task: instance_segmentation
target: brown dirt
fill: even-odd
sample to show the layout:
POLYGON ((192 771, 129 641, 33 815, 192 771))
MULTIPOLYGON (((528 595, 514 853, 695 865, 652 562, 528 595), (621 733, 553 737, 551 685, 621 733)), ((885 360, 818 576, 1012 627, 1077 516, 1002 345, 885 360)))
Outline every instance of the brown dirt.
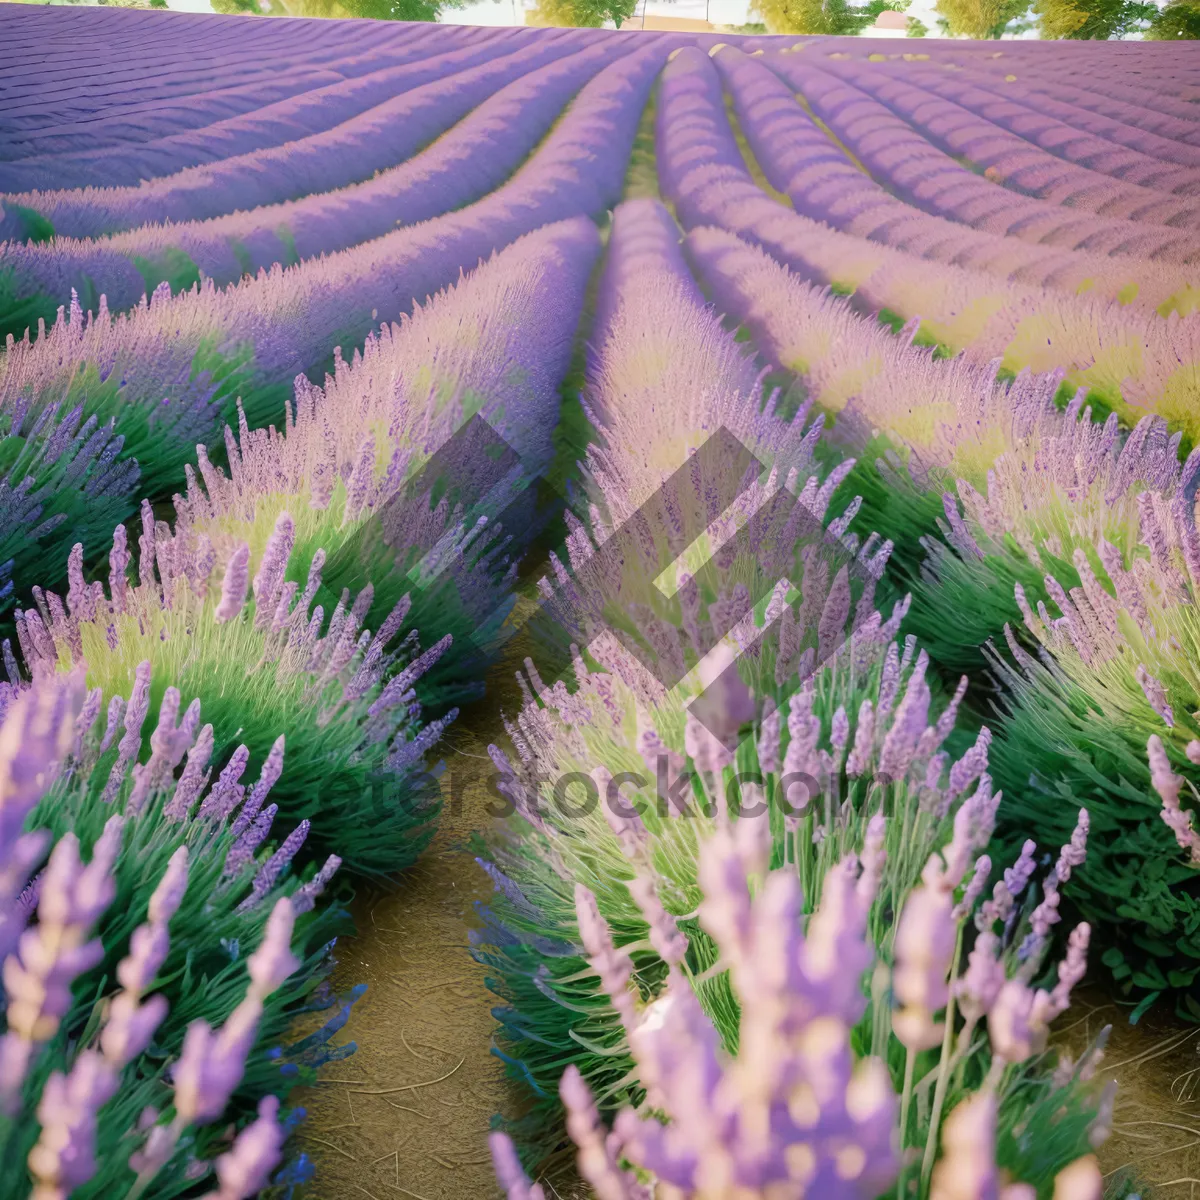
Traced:
POLYGON ((1113 1027, 1105 1058, 1097 1073, 1098 1078, 1118 1080, 1112 1137, 1098 1150, 1102 1170, 1110 1184, 1124 1178, 1142 1189, 1141 1196, 1164 1200, 1200 1200, 1200 1026, 1178 1023, 1167 1013, 1150 1012, 1135 1026, 1128 1025, 1129 1008, 1113 1004, 1100 987, 1093 986, 1079 994, 1056 1037, 1077 1055, 1106 1023, 1113 1027))
POLYGON ((297 1099, 308 1111, 302 1143, 317 1165, 317 1176, 305 1192, 309 1200, 379 1200, 407 1196, 427 1200, 490 1200, 501 1195, 493 1177, 486 1139, 492 1115, 515 1107, 499 1060, 490 1054, 493 999, 484 986, 484 970, 471 959, 466 940, 476 900, 487 898, 491 885, 462 846, 467 834, 487 821, 479 789, 465 789, 460 813, 449 804, 448 782, 452 771, 484 767, 471 757, 482 755, 486 746, 460 731, 447 748, 446 807, 434 845, 395 890, 366 892, 355 905, 359 936, 343 943, 336 983, 345 988, 366 981, 369 990, 354 1010, 346 1032, 360 1047, 351 1058, 327 1071, 330 1079, 297 1099))

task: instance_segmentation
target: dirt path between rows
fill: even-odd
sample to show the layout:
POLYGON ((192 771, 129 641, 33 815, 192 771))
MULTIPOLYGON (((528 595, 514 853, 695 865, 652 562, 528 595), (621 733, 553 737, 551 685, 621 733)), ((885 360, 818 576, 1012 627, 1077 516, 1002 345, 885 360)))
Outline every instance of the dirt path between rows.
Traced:
MULTIPOLYGON (((354 1010, 345 1032, 359 1045, 354 1056, 328 1069, 330 1080, 298 1099, 309 1110, 301 1141, 317 1165, 317 1176, 305 1192, 311 1200, 386 1200, 407 1195, 425 1200, 490 1200, 499 1196, 485 1142, 492 1116, 518 1103, 504 1079, 502 1062, 490 1054, 493 997, 485 990, 484 971, 470 956, 467 939, 475 902, 489 896, 490 883, 462 846, 468 834, 487 821, 481 789, 467 787, 458 813, 447 803, 434 844, 395 890, 365 892, 354 907, 360 936, 342 943, 336 983, 343 988, 366 982, 369 988, 354 1010)), ((451 772, 481 773, 486 745, 461 730, 446 741, 456 743, 443 782, 448 801, 451 772)))

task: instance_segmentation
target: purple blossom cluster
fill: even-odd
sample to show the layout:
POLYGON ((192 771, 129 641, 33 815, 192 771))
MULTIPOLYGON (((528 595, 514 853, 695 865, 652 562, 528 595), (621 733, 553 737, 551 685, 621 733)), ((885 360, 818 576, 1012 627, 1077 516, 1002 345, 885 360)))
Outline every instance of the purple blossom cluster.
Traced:
MULTIPOLYGON (((101 692, 83 693, 79 677, 38 681, 7 706, 0 732, 6 786, 0 796, 0 874, 2 901, 4 1031, 0 1038, 0 1138, 6 1144, 26 1120, 41 1128, 26 1158, 36 1197, 62 1199, 117 1163, 99 1161, 98 1132, 123 1085, 139 1088, 159 1103, 142 1114, 126 1170, 134 1190, 141 1192, 169 1162, 184 1130, 220 1119, 243 1076, 267 1000, 301 964, 291 951, 294 920, 309 911, 339 864, 335 857, 312 880, 281 895, 276 884, 296 848, 291 837, 274 857, 256 863, 242 820, 256 796, 248 798, 229 838, 227 821, 245 789, 223 794, 224 775, 198 809, 214 738, 211 724, 199 730, 200 706, 193 704, 178 725, 180 697, 173 687, 164 696, 147 763, 135 767, 149 700, 149 664, 143 664, 130 700, 113 697, 103 738, 98 733, 101 692), (274 894, 260 944, 247 960, 249 984, 245 997, 215 1036, 203 1019, 190 1024, 167 1082, 143 1057, 153 1043, 158 1058, 171 1043, 157 1040, 175 997, 164 969, 172 949, 171 926, 186 898, 193 865, 206 878, 222 856, 230 863, 239 856, 252 868, 251 902, 260 904, 274 894), (63 1021, 80 1022, 74 986, 112 954, 112 926, 107 917, 125 873, 122 857, 147 844, 139 826, 164 819, 174 848, 114 971, 119 988, 100 1008, 101 1017, 64 1057, 57 1048, 63 1021), (78 835, 69 831, 55 840, 46 828, 22 834, 39 800, 76 774, 88 777, 124 720, 107 791, 120 798, 84 862, 78 835), (170 1123, 158 1123, 158 1109, 169 1103, 175 1111, 170 1123), (63 1063, 46 1076, 38 1066, 46 1056, 63 1063), (170 772, 186 753, 189 763, 177 783, 170 772), (27 888, 31 874, 50 847, 48 863, 27 888)), ((216 1167, 221 1196, 231 1200, 253 1196, 280 1161, 284 1132, 277 1120, 278 1100, 263 1100, 259 1120, 243 1131, 216 1167)), ((266 770, 255 793, 260 803, 272 784, 266 770)))
MULTIPOLYGON (((290 774, 276 797, 286 816, 303 819, 318 811, 337 815, 315 798, 323 785, 344 797, 342 845, 351 843, 356 825, 373 829, 361 856, 352 850, 342 855, 357 867, 387 874, 406 864, 430 835, 437 804, 424 769, 424 756, 458 714, 454 709, 423 726, 413 686, 447 649, 451 635, 420 651, 416 631, 398 640, 412 597, 401 597, 374 633, 363 626, 374 593, 370 583, 352 599, 347 589, 327 620, 315 598, 321 586, 324 552, 313 555, 304 587, 285 578, 295 549, 296 523, 282 511, 252 571, 249 545, 243 542, 232 554, 216 584, 217 556, 208 537, 178 537, 144 505, 135 585, 126 576, 132 559, 123 525, 114 534, 108 585, 86 582, 75 555, 66 598, 34 588, 36 608, 17 612, 17 633, 25 668, 36 681, 56 675, 62 663, 85 665, 92 681, 114 691, 136 683, 139 706, 131 699, 110 790, 137 759, 151 668, 169 671, 192 702, 185 715, 182 740, 170 734, 144 769, 143 779, 174 771, 194 730, 199 707, 234 706, 238 721, 224 727, 247 732, 263 760, 263 779, 250 792, 234 827, 242 838, 233 851, 228 873, 236 875, 266 838, 278 806, 263 803, 279 776, 284 739, 273 736, 281 727, 291 744, 308 752, 308 766, 290 774), (269 735, 250 715, 266 711, 274 731, 269 735), (129 679, 130 658, 143 663, 129 679), (260 699, 265 688, 273 696, 270 705, 260 699), (386 822, 386 837, 374 828, 386 822)), ((211 728, 203 740, 203 762, 179 780, 198 795, 207 761, 228 756, 216 805, 228 816, 247 790, 238 782, 251 756, 244 746, 235 749, 228 733, 215 741, 211 728)), ((300 846, 309 828, 304 820, 296 842, 284 845, 285 858, 268 866, 259 891, 268 888, 300 846)))
MULTIPOLYGON (((866 934, 878 880, 868 858, 847 857, 826 874, 819 903, 806 920, 799 880, 790 869, 768 870, 761 843, 744 836, 741 823, 716 829, 698 848, 699 926, 714 940, 740 1006, 736 1056, 729 1055, 682 962, 673 962, 664 988, 644 1006, 630 986, 634 968, 628 952, 617 946, 588 889, 576 887, 579 933, 592 969, 626 1025, 633 1059, 647 1091, 643 1109, 622 1108, 609 1132, 601 1125, 589 1087, 575 1067, 568 1068, 559 1086, 581 1173, 600 1195, 639 1200, 663 1186, 682 1197, 809 1195, 874 1198, 894 1185, 902 1169, 897 1121, 909 1095, 897 1096, 883 1060, 855 1054, 850 1037, 868 1002, 858 983, 877 953, 866 934)), ((964 864, 956 838, 945 859, 931 858, 923 884, 905 901, 897 934, 893 989, 904 1007, 896 1018, 899 1033, 913 1005, 945 1007, 955 925, 949 902, 964 864)), ((957 1103, 945 1121, 942 1156, 933 1171, 929 1195, 940 1198, 996 1195, 1012 1200, 1037 1194, 1027 1183, 1001 1182, 995 1159, 998 1072, 982 1088, 957 1103)), ((1031 1037, 1017 1045, 1008 1009, 1022 1008, 1014 999, 996 1004, 989 1027, 997 1063, 1019 1063, 1034 1053, 1031 1037)), ((534 1200, 544 1193, 526 1178, 505 1135, 494 1133, 491 1143, 499 1180, 510 1198, 534 1200)), ((1057 1174, 1056 1196, 1095 1200, 1103 1193, 1096 1158, 1085 1154, 1057 1174)), ((1066 991, 1077 975, 1071 959, 1060 970, 1066 991)), ((652 928, 659 919, 652 908, 644 913, 652 928)))
MULTIPOLYGON (((549 461, 560 384, 566 371, 590 270, 600 247, 593 223, 579 217, 540 228, 525 236, 394 325, 384 326, 349 363, 341 359, 321 389, 300 380, 282 432, 241 427, 239 436, 227 431, 228 476, 200 450, 198 474, 187 468, 188 491, 174 502, 180 531, 208 535, 222 558, 236 539, 229 531, 263 524, 284 507, 311 509, 310 522, 329 511, 343 528, 329 538, 344 538, 346 522, 384 509, 406 479, 471 417, 479 413, 533 471, 549 461)), ((432 546, 444 531, 450 515, 444 504, 441 512, 420 515, 432 523, 432 532, 421 539, 432 546)))

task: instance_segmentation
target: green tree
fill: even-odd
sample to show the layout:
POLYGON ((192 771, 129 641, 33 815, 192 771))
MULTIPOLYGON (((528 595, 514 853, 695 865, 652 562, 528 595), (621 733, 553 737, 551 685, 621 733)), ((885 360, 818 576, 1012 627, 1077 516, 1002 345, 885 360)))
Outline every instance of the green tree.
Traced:
POLYGON ((1170 0, 1167 4, 1152 17, 1150 26, 1144 33, 1145 38, 1153 40, 1200 39, 1200 2, 1196 0, 1170 0))
POLYGON ((946 32, 953 36, 967 36, 978 39, 999 38, 1006 30, 1010 23, 1022 17, 1029 8, 1029 0, 938 0, 937 10, 945 24, 946 32))
POLYGON ((538 5, 530 12, 530 24, 544 26, 600 28, 609 20, 613 21, 617 28, 634 16, 639 0, 538 0, 538 5))
POLYGON ((1157 6, 1142 0, 1035 0, 1034 11, 1037 17, 1040 36, 1046 39, 1075 39, 1098 40, 1118 39, 1140 30, 1157 14, 1157 6))
POLYGON ((909 16, 907 21, 906 32, 906 37, 919 38, 928 36, 929 30, 927 26, 917 18, 909 16))
POLYGON ((771 34, 797 34, 856 35, 872 24, 882 11, 904 11, 911 0, 870 0, 865 4, 851 4, 844 0, 754 0, 753 11, 762 18, 771 34))

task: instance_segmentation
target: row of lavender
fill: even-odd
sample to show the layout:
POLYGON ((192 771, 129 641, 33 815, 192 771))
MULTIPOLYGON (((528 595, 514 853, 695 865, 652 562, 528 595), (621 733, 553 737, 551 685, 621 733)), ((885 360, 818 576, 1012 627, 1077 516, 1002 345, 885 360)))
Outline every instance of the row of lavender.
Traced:
MULTIPOLYGON (((1086 858, 1089 823, 1086 810, 1039 887, 1031 840, 992 889, 988 855, 1001 798, 989 775, 987 730, 970 742, 954 735, 966 679, 947 703, 917 638, 897 636, 910 602, 876 610, 892 545, 848 531, 859 502, 839 510, 831 503, 854 460, 823 469, 821 421, 811 400, 788 412, 701 295, 684 263, 673 220, 659 204, 636 200, 616 211, 598 307, 607 316, 591 359, 586 396, 599 427, 586 461, 593 542, 581 527, 570 540, 571 567, 636 619, 647 643, 701 672, 668 689, 613 635, 592 637, 569 686, 527 665, 526 703, 508 726, 514 754, 490 748, 515 819, 478 848, 498 890, 476 948, 503 1000, 499 1048, 534 1094, 530 1111, 510 1128, 534 1162, 556 1146, 560 1095, 583 1174, 601 1195, 636 1198, 668 1185, 686 1196, 770 1194, 875 1197, 892 1190, 940 1197, 994 1195, 1003 1169, 1007 1196, 1100 1196, 1100 1174, 1089 1148, 1104 1141, 1111 1098, 1095 1078, 1102 1046, 1049 1070, 1046 1035, 1084 971, 1090 926, 1075 926, 1065 959, 1049 964, 1060 893, 1086 858), (710 523, 717 480, 736 460, 706 464, 672 496, 676 527, 648 528, 629 547, 644 562, 588 572, 593 555, 717 428, 727 429, 768 468, 721 518, 712 544, 691 545, 691 526, 710 523), (771 597, 758 621, 780 632, 738 661, 705 659, 708 626, 745 648, 756 643, 754 610, 736 624, 736 588, 771 597), (732 538, 696 576, 687 573, 748 518, 778 504, 786 489, 799 498, 805 521, 782 516, 749 539, 732 538), (669 600, 651 583, 662 560, 679 560, 679 592, 669 600), (556 793, 563 779, 589 781, 592 804, 556 793), (703 723, 692 705, 699 687, 717 686, 703 723), (793 609, 787 579, 803 580, 802 606, 793 609), (610 1135, 600 1123, 598 1108, 618 1112, 610 1135)), ((493 1140, 498 1170, 510 1197, 542 1195, 524 1176, 507 1136, 493 1140)), ((669 105, 675 75, 669 65, 657 102, 669 105)), ((668 122, 662 165, 672 157, 668 122)))
MULTIPOLYGON (((1054 345, 1067 319, 1084 328, 1078 300, 1021 298, 1027 338, 1042 337, 1050 355, 1004 365, 1057 370, 1007 387, 994 383, 996 341, 944 364, 887 336, 733 235, 745 232, 719 211, 699 217, 727 230, 695 228, 687 240, 695 263, 721 308, 753 328, 763 352, 804 378, 812 396, 834 411, 850 445, 866 449, 873 434, 884 434, 883 482, 865 477, 867 519, 901 547, 898 564, 914 592, 909 624, 937 660, 952 670, 992 669, 1003 680, 1002 732, 991 753, 1015 823, 1058 838, 1069 830, 1074 801, 1085 801, 1110 838, 1079 875, 1073 900, 1091 919, 1108 923, 1117 937, 1105 956, 1120 978, 1148 991, 1191 988, 1198 975, 1200 947, 1194 940, 1196 836, 1180 806, 1184 777, 1197 753, 1196 693, 1187 624, 1200 571, 1194 510, 1197 459, 1180 464, 1180 437, 1195 443, 1195 377, 1187 368, 1192 319, 1135 318, 1115 306, 1090 306, 1094 332, 1087 347, 1054 345), (1108 369, 1132 350, 1154 382, 1108 369), (1085 405, 1098 402, 1116 410, 1104 425, 1092 422, 1085 405), (1065 369, 1070 384, 1065 412, 1053 403, 1065 369), (1011 661, 990 649, 1003 638, 1011 644, 1011 661), (1118 415, 1134 428, 1122 436, 1118 415), (896 506, 897 488, 909 502, 896 506)), ((918 319, 922 296, 897 305, 868 295, 867 304, 918 319)), ((756 150, 766 142, 748 100, 742 129, 756 150)), ((806 264, 776 255, 811 280, 806 264)), ((973 298, 1001 296, 976 285, 973 298)))
MULTIPOLYGON (((564 680, 526 659, 525 704, 507 720, 509 749, 489 748, 515 819, 476 846, 497 890, 475 944, 501 1000, 497 1046, 531 1103, 492 1148, 508 1196, 541 1200, 524 1170, 562 1146, 562 1113, 583 1174, 600 1196, 741 1195, 1095 1197, 1108 1193, 1091 1150, 1107 1138, 1114 1093, 1102 1082, 1102 1036, 1077 1063, 1046 1051, 1050 1023, 1065 1010, 1092 943, 1116 987, 1148 1003, 1164 992, 1195 1020, 1199 838, 1189 814, 1200 756, 1194 653, 1200 542, 1195 511, 1195 386, 1189 271, 1147 269, 1156 241, 1096 248, 1027 252, 1042 237, 1002 224, 975 238, 929 217, 877 185, 896 183, 891 157, 866 163, 832 85, 840 66, 792 65, 819 44, 757 62, 733 48, 674 54, 656 92, 658 183, 673 212, 639 201, 616 211, 597 308, 584 400, 596 427, 569 564, 589 610, 629 613, 642 649, 564 611, 586 648, 564 680), (604 544, 722 426, 771 468, 724 514, 713 479, 694 474, 664 516, 625 541, 622 571, 604 544), (826 534, 796 541, 799 525, 772 516, 783 484, 826 534), (763 395, 759 361, 785 368, 793 396, 763 395), (722 637, 738 647, 738 668, 704 655, 722 637), (655 657, 679 664, 674 688, 643 666, 655 657), (678 591, 644 585, 674 561, 678 591), (1094 279, 1108 295, 1079 294, 1094 279)), ((1188 190, 1182 164, 1112 156, 1102 165, 1188 190)))
MULTIPOLYGON (((525 530, 496 522, 546 462, 590 272, 601 246, 592 220, 616 202, 638 119, 667 49, 652 42, 616 61, 604 44, 566 61, 518 81, 441 147, 449 215, 221 292, 211 283, 172 299, 165 288, 127 315, 64 313, 56 327, 8 348, 3 370, 12 430, 30 449, 11 477, 9 590, 17 645, 6 650, 2 867, 5 943, 4 1113, 0 1119, 0 1193, 43 1196, 166 1195, 210 1187, 224 1200, 302 1181, 312 1168, 303 1156, 281 1167, 285 1137, 303 1113, 280 1110, 291 1088, 354 1047, 331 1045, 359 991, 338 997, 328 987, 335 936, 348 927, 336 880, 347 873, 389 877, 412 861, 429 839, 441 797, 425 760, 494 655, 525 530), (421 471, 477 414, 516 451, 485 496, 468 505, 421 471), (486 163, 476 151, 488 129, 524 127, 486 163), (225 429, 223 471, 206 454, 240 392, 235 430, 225 429), (292 377, 332 358, 337 368, 320 388, 301 378, 287 403, 292 377), (300 1014, 335 1007, 335 1015, 305 1037, 292 1031, 300 1014), (104 586, 89 566, 105 529, 112 540, 104 586), (177 520, 164 523, 146 499, 174 492, 177 520), (432 300, 360 341, 380 313, 401 314, 432 293, 432 300), (279 407, 279 427, 265 428, 266 402, 279 407), (438 289, 506 245, 447 292, 438 289), (141 530, 119 523, 141 504, 141 530), (554 115, 586 83, 546 138, 554 115), (360 344, 348 363, 335 348, 360 344)), ((468 445, 449 474, 472 467, 468 445)))

